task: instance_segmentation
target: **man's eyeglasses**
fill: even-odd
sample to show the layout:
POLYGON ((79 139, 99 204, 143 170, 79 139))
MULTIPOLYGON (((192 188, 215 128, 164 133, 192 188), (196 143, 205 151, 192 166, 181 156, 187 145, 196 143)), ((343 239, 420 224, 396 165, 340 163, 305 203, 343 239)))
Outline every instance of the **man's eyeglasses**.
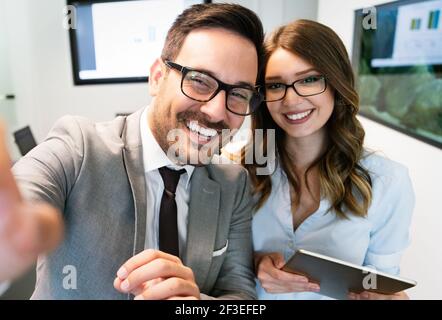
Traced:
POLYGON ((313 75, 302 79, 296 80, 292 84, 274 83, 266 83, 264 87, 265 93, 265 102, 272 102, 282 100, 285 98, 288 88, 292 87, 298 96, 307 97, 317 95, 322 93, 326 91, 327 85, 326 79, 324 75, 313 75))
POLYGON ((193 100, 201 102, 207 102, 214 98, 223 89, 226 93, 226 109, 235 114, 243 116, 252 114, 259 106, 263 101, 263 96, 259 93, 255 87, 232 85, 227 84, 204 72, 185 67, 165 59, 164 63, 169 67, 182 73, 181 90, 184 95, 193 100))

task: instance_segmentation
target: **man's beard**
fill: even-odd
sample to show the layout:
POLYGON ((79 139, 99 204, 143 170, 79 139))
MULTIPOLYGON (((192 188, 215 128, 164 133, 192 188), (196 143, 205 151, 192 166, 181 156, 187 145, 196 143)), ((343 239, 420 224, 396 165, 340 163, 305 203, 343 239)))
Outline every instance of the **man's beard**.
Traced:
POLYGON ((199 112, 188 110, 178 113, 174 119, 167 119, 166 113, 170 113, 170 108, 160 104, 161 101, 157 100, 156 107, 152 115, 153 133, 158 143, 166 155, 174 162, 179 165, 190 164, 196 166, 207 165, 206 161, 200 161, 200 159, 212 158, 215 153, 219 153, 223 145, 222 137, 223 139, 222 131, 228 129, 228 125, 223 121, 217 123, 213 123, 208 120, 205 115, 199 112), (191 122, 196 122, 200 126, 216 130, 218 134, 210 141, 205 145, 201 145, 193 142, 187 134, 183 135, 185 130, 190 131, 186 124, 191 122), (179 138, 172 141, 168 139, 168 135, 174 136, 174 132, 170 132, 178 128, 179 138), (181 151, 186 150, 186 152, 181 151))

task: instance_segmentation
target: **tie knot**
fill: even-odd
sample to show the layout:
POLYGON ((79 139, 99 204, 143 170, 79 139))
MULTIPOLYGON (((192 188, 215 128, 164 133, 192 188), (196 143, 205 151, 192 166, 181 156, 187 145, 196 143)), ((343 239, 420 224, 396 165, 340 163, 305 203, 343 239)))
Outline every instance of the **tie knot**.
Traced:
POLYGON ((159 171, 164 183, 165 189, 167 192, 171 193, 171 196, 175 194, 178 182, 182 173, 187 172, 183 169, 177 171, 177 170, 170 169, 166 167, 162 167, 158 169, 160 170, 159 171))

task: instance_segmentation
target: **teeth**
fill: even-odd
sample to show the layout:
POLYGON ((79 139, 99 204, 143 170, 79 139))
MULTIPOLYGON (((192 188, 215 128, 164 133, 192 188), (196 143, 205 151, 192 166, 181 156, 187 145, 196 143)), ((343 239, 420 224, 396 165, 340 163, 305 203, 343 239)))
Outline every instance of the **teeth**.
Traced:
POLYGON ((301 113, 288 115, 287 113, 286 117, 291 120, 297 120, 302 119, 308 116, 312 111, 313 110, 311 110, 301 113))
POLYGON ((217 135, 217 131, 213 129, 205 128, 198 125, 197 122, 193 121, 191 121, 187 126, 191 131, 199 134, 207 138, 212 138, 217 135))

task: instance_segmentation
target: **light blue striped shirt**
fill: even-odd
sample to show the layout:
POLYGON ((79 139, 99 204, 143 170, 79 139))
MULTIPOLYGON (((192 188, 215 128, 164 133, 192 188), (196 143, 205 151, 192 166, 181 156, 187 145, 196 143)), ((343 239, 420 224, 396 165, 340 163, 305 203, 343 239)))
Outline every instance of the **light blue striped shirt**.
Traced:
MULTIPOLYGON (((333 212, 325 213, 329 207, 328 200, 322 199, 318 210, 301 223, 299 227, 293 233, 293 226, 290 199, 289 185, 285 174, 278 166, 272 177, 272 191, 268 200, 256 213, 253 220, 253 235, 254 251, 259 252, 281 252, 287 261, 298 249, 305 249, 359 265, 370 266, 380 271, 395 275, 399 274, 399 265, 402 254, 409 244, 409 230, 414 204, 414 194, 407 168, 400 164, 375 154, 371 154, 361 161, 361 165, 369 171, 373 185, 372 190, 373 198, 367 217, 359 217, 348 214, 349 219, 338 218, 333 212)), ((257 279, 257 291, 259 299, 328 299, 327 297, 311 292, 276 294, 266 293, 257 279)))

